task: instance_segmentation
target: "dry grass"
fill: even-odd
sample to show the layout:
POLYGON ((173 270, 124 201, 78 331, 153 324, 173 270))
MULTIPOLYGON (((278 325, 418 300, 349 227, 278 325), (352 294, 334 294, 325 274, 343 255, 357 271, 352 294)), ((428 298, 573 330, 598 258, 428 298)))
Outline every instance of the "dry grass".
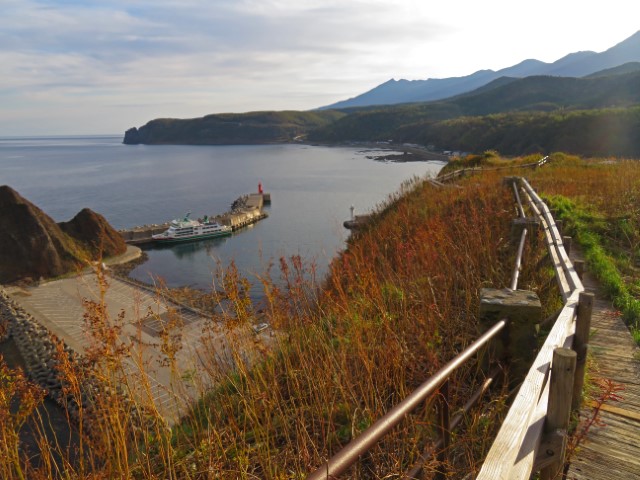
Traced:
POLYGON ((640 342, 640 162, 632 160, 593 159, 588 161, 557 154, 548 168, 538 170, 532 177, 533 185, 546 195, 552 208, 557 208, 559 217, 566 223, 565 234, 572 235, 583 251, 589 267, 595 274, 616 307, 621 310, 636 340, 640 342))
MULTIPOLYGON (((140 390, 150 389, 142 377, 132 378, 125 365, 135 356, 122 337, 123 318, 109 318, 103 300, 86 304, 86 322, 95 340, 82 367, 60 356, 59 376, 66 388, 65 397, 78 405, 79 415, 69 422, 80 435, 73 461, 69 451, 50 438, 39 437, 43 458, 59 457, 63 460, 34 467, 21 452, 18 434, 22 423, 40 421, 33 413, 43 394, 17 373, 3 367, 0 389, 0 449, 7 460, 0 465, 1 478, 302 478, 387 411, 478 336, 478 295, 480 287, 503 287, 509 284, 514 248, 509 242, 510 224, 515 215, 511 190, 500 186, 503 173, 489 173, 465 181, 462 188, 437 189, 429 184, 404 185, 405 195, 392 197, 369 228, 351 238, 347 248, 333 263, 321 286, 316 283, 313 266, 296 257, 280 261, 278 278, 262 277, 265 301, 257 307, 248 297, 248 284, 232 265, 217 275, 216 290, 207 301, 216 305, 215 313, 203 328, 203 338, 223 330, 230 346, 222 355, 213 348, 202 363, 207 379, 199 384, 201 399, 178 426, 169 431, 149 396, 140 398, 140 390), (266 318, 276 333, 270 338, 256 337, 249 354, 243 328, 266 318)), ((361 478, 387 478, 401 473, 433 439, 434 423, 432 400, 365 456, 349 476, 361 478)), ((456 435, 451 468, 462 476, 475 470, 487 446, 500 408, 483 408, 467 417, 465 432, 456 435)), ((468 365, 456 374, 451 384, 451 411, 458 409, 483 375, 476 365, 468 365)), ((161 335, 166 364, 178 378, 187 375, 174 360, 179 350, 180 321, 169 322, 161 335)), ((553 303, 555 294, 547 273, 531 267, 523 276, 522 288, 537 289, 553 303)), ((503 406, 504 400, 499 391, 492 406, 503 406)), ((533 251, 528 254, 535 266, 540 253, 533 251)))

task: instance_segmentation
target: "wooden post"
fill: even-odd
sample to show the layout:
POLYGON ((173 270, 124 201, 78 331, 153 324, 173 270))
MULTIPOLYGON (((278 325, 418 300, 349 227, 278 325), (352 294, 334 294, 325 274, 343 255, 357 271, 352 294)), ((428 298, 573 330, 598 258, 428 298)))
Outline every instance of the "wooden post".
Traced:
POLYGON ((575 270, 580 280, 582 280, 584 274, 585 268, 585 262, 582 260, 574 260, 573 262, 575 270))
POLYGON ((512 220, 511 233, 511 242, 517 246, 520 241, 522 232, 525 227, 530 233, 529 237, 533 243, 535 242, 538 236, 538 232, 540 228, 540 220, 534 217, 520 217, 512 220))
MULTIPOLYGON (((547 415, 544 430, 548 435, 560 429, 566 432, 569 422, 572 400, 572 395, 577 355, 573 350, 562 348, 556 348, 553 353, 553 358, 552 362, 547 415)), ((551 480, 559 478, 562 472, 564 461, 564 454, 566 446, 566 435, 559 452, 554 452, 555 461, 549 466, 541 470, 540 480, 551 480)))
POLYGON ((579 302, 577 310, 576 329, 573 344, 573 349, 577 355, 577 360, 572 399, 572 410, 576 410, 580 408, 583 387, 590 329, 594 298, 593 293, 581 292, 579 296, 579 302))
MULTIPOLYGON (((504 359, 509 366, 509 374, 510 382, 515 387, 529 371, 531 364, 537 353, 536 326, 541 321, 541 303, 536 293, 531 291, 521 290, 497 289, 483 288, 480 292, 480 306, 479 317, 482 330, 486 331, 498 321, 505 318, 509 319, 508 326, 504 329, 503 342, 492 342, 489 351, 489 357, 496 359, 504 359)), ((484 362, 483 368, 488 367, 488 357, 484 362)))
POLYGON ((568 236, 563 236, 562 239, 565 250, 567 254, 567 256, 570 256, 571 252, 572 241, 572 237, 568 236))
POLYGON ((563 225, 563 221, 556 218, 555 223, 559 234, 562 235, 563 225))

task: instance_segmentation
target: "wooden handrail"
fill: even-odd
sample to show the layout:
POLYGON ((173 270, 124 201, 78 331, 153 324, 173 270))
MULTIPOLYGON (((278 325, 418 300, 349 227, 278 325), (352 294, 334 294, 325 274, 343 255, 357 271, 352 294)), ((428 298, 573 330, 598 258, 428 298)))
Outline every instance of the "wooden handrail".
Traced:
MULTIPOLYGON (((514 400, 477 478, 483 480, 511 480, 528 479, 535 466, 545 424, 549 398, 549 378, 554 350, 558 348, 568 348, 572 346, 578 302, 584 288, 568 256, 556 224, 548 208, 525 179, 516 179, 521 182, 523 194, 527 199, 531 209, 542 223, 547 244, 565 304, 534 361, 514 400)), ((508 320, 501 320, 419 387, 415 391, 347 445, 307 478, 311 480, 335 478, 343 473, 409 414, 414 409, 432 395, 448 379, 449 375, 506 326, 508 320)), ((516 268, 517 273, 527 230, 523 229, 516 268)), ((547 156, 540 161, 530 165, 541 166, 549 160, 547 156)), ((517 274, 513 273, 512 288, 517 284, 517 274)), ((457 174, 462 171, 456 171, 446 177, 457 174)), ((524 210, 520 208, 520 214, 524 215, 524 210)))
POLYGON ((488 168, 478 167, 472 167, 464 168, 436 177, 436 180, 443 182, 463 176, 468 172, 472 173, 486 171, 495 171, 518 168, 536 168, 545 165, 550 160, 548 155, 539 160, 540 161, 519 165, 513 165, 501 167, 492 167, 488 168))
POLYGON ((371 448, 385 435, 398 424, 412 411, 432 395, 449 377, 451 373, 468 361, 472 356, 498 334, 507 324, 507 320, 500 320, 464 350, 421 385, 406 398, 349 443, 322 466, 308 476, 307 480, 331 479, 342 474, 357 461, 360 456, 371 448))
POLYGON ((521 480, 528 479, 534 469, 546 419, 549 395, 548 383, 554 349, 561 347, 567 348, 572 347, 578 301, 584 288, 565 250, 560 234, 550 211, 526 180, 522 179, 523 188, 532 208, 543 224, 547 244, 565 304, 549 335, 540 350, 514 400, 486 458, 477 479, 482 480, 521 480))

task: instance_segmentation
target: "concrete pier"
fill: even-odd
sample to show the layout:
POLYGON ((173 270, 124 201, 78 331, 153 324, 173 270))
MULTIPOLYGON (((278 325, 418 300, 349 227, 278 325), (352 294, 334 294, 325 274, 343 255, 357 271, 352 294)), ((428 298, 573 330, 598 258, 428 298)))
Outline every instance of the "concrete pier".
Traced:
POLYGON ((158 224, 138 226, 128 230, 120 230, 119 232, 122 236, 127 244, 134 245, 146 244, 152 242, 152 235, 158 234, 166 231, 169 227, 170 223, 166 223, 162 224, 158 224))
MULTIPOLYGON (((11 287, 4 290, 0 285, 0 342, 8 330, 16 341, 20 351, 27 361, 27 371, 32 379, 53 392, 60 390, 54 365, 56 358, 53 337, 64 341, 66 350, 76 358, 101 342, 85 315, 90 311, 85 302, 92 301, 104 305, 104 320, 111 325, 120 324, 122 329, 116 343, 127 347, 131 352, 122 359, 122 367, 126 375, 122 386, 126 396, 133 398, 138 404, 147 405, 152 403, 168 425, 174 425, 213 383, 209 373, 214 365, 227 365, 233 369, 234 359, 228 354, 233 348, 227 337, 228 329, 219 324, 216 318, 188 307, 169 302, 161 292, 154 292, 113 277, 108 277, 106 291, 95 273, 85 273, 75 277, 56 280, 25 288, 11 287), (186 375, 177 375, 171 370, 163 343, 164 330, 170 328, 178 349, 175 355, 175 367, 186 375)), ((255 334, 249 325, 233 327, 234 342, 240 342, 248 360, 253 362, 255 334)))
POLYGON ((363 215, 357 215, 352 218, 354 219, 348 220, 343 222, 343 226, 348 229, 352 230, 356 230, 360 229, 366 225, 369 221, 371 216, 370 214, 365 214, 363 215))
MULTIPOLYGON (((230 226, 233 231, 243 228, 267 217, 267 213, 263 211, 264 205, 271 203, 271 197, 270 193, 252 193, 240 197, 232 203, 230 211, 217 215, 210 215, 210 217, 215 219, 219 224, 230 226)), ((165 231, 169 228, 170 223, 137 226, 130 229, 119 231, 127 244, 134 245, 139 245, 153 243, 152 235, 159 234, 165 231)))

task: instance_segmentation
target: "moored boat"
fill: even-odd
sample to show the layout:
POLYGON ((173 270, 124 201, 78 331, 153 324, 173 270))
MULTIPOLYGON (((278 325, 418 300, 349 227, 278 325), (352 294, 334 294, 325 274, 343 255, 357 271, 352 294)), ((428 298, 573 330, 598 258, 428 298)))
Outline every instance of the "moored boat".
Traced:
POLYGON ((168 229, 163 233, 152 235, 152 239, 156 242, 161 243, 172 243, 183 242, 230 235, 233 229, 229 226, 220 224, 214 220, 205 216, 202 221, 198 220, 189 219, 190 213, 187 213, 184 218, 172 220, 168 229))

